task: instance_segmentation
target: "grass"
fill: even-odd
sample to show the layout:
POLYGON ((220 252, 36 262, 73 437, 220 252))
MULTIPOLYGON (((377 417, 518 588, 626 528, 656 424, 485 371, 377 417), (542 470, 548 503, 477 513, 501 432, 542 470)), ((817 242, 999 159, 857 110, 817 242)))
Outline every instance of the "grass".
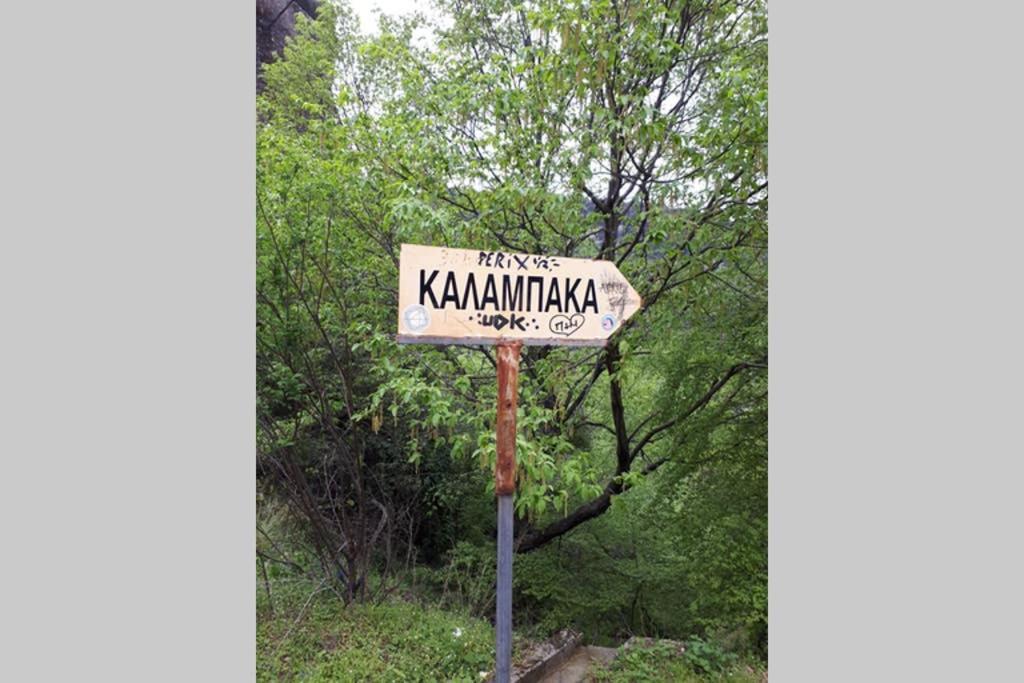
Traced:
MULTIPOLYGON (((384 681, 479 683, 489 674, 494 662, 494 631, 487 621, 456 610, 398 600, 386 603, 347 606, 330 591, 315 592, 315 585, 305 581, 283 581, 275 586, 272 611, 263 590, 257 596, 257 681, 349 682, 384 681)), ((587 680, 602 683, 652 683, 656 682, 701 683, 761 683, 767 679, 762 664, 740 661, 707 643, 690 641, 682 654, 662 641, 624 648, 608 668, 592 668, 587 680)), ((531 644, 523 634, 515 634, 514 655, 521 656, 531 644)))
POLYGON ((257 647, 257 681, 355 681, 425 681, 480 682, 480 673, 489 671, 493 661, 493 630, 488 622, 460 614, 406 602, 346 606, 330 592, 318 593, 306 604, 313 587, 303 584, 275 590, 273 616, 267 608, 265 597, 258 604, 257 647))

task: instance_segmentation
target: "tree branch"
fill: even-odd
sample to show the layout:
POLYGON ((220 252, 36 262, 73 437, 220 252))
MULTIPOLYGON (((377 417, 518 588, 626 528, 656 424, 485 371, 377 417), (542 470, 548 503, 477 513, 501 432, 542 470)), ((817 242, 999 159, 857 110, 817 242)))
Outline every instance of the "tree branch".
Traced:
MULTIPOLYGON (((612 497, 626 491, 630 486, 623 481, 623 475, 629 472, 633 462, 647 444, 658 434, 678 424, 703 408, 726 386, 731 378, 748 369, 763 367, 764 359, 753 362, 738 363, 729 368, 724 375, 714 382, 707 392, 677 417, 649 430, 631 449, 621 408, 621 390, 618 394, 618 411, 616 403, 616 381, 612 382, 612 411, 616 429, 616 457, 617 463, 615 475, 599 496, 581 505, 564 517, 537 531, 529 532, 519 540, 516 552, 523 553, 532 551, 559 537, 583 523, 604 513, 610 506, 612 497)), ((647 464, 640 472, 645 477, 669 460, 664 457, 647 464)), ((617 359, 617 347, 609 344, 606 360, 610 373, 617 359)))

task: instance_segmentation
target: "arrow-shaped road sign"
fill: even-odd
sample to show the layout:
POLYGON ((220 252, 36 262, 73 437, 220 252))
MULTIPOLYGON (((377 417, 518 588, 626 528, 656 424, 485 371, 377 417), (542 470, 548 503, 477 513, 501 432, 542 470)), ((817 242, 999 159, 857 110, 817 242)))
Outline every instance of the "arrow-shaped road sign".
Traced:
POLYGON ((405 343, 492 345, 500 340, 519 341, 526 345, 604 346, 608 338, 643 305, 640 297, 614 264, 610 261, 402 244, 400 257, 398 342, 405 343))

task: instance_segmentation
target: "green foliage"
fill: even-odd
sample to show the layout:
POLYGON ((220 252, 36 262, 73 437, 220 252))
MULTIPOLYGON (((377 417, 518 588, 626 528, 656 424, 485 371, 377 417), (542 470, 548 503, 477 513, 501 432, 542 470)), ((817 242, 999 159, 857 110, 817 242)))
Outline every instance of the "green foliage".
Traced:
POLYGON ((681 653, 669 643, 658 642, 645 646, 621 648, 618 655, 608 668, 595 667, 589 672, 591 680, 606 683, 661 683, 669 681, 676 683, 762 683, 765 674, 756 666, 738 662, 736 657, 723 652, 714 645, 698 640, 691 640, 684 644, 685 648, 681 653))
POLYGON ((336 548, 356 549, 365 572, 421 561, 419 575, 450 605, 481 615, 487 610, 492 554, 495 391, 493 360, 486 349, 397 346, 394 340, 398 245, 405 242, 613 259, 644 297, 644 308, 605 350, 533 347, 523 350, 518 421, 518 528, 526 537, 615 491, 607 511, 516 560, 516 612, 543 632, 573 624, 606 643, 638 632, 672 638, 729 636, 736 649, 764 653, 767 610, 767 70, 765 10, 762 2, 444 2, 438 4, 449 20, 429 48, 411 40, 420 19, 386 21, 378 36, 359 35, 349 9, 325 3, 315 22, 302 19, 283 59, 267 67, 257 142, 257 379, 261 483, 284 473, 308 486, 311 497, 293 497, 293 519, 317 551, 293 551, 304 571, 335 561, 336 548), (357 537, 382 525, 376 544, 357 537))
POLYGON ((494 608, 496 576, 495 548, 493 544, 482 547, 459 541, 450 552, 447 564, 437 574, 441 582, 441 603, 482 618, 492 613, 494 608))
MULTIPOLYGON (((749 296, 747 274, 759 250, 736 246, 750 235, 736 233, 733 245, 718 243, 713 224, 682 206, 756 191, 764 150, 763 54, 757 41, 741 50, 717 36, 692 56, 666 32, 677 9, 628 4, 628 29, 612 18, 619 10, 609 4, 539 3, 527 6, 495 1, 481 8, 448 7, 455 20, 432 51, 411 46, 411 23, 396 23, 371 40, 352 33, 350 23, 326 16, 304 30, 272 78, 263 105, 270 124, 261 130, 261 140, 300 145, 305 159, 318 159, 318 167, 290 168, 285 173, 293 186, 304 177, 323 177, 322 213, 333 214, 346 240, 352 240, 355 291, 338 284, 346 299, 373 282, 377 291, 393 291, 394 264, 386 258, 363 270, 360 259, 382 253, 394 259, 394 246, 402 241, 496 247, 595 257, 600 249, 588 236, 601 226, 602 214, 580 212, 588 197, 580 188, 603 177, 599 172, 582 173, 623 146, 639 151, 658 149, 658 177, 702 173, 708 188, 702 192, 682 181, 652 184, 641 205, 633 197, 634 220, 645 223, 632 256, 620 265, 636 283, 664 276, 672 289, 659 309, 649 312, 643 333, 624 333, 622 368, 637 366, 631 377, 650 376, 651 364, 638 360, 651 351, 651 340, 674 335, 679 307, 695 296, 704 309, 738 286, 749 296), (719 49, 727 57, 694 93, 694 128, 650 102, 685 65, 703 68, 699 55, 719 49), (738 270, 710 281, 673 278, 672 269, 680 257, 692 253, 689 269, 699 276, 727 247, 738 270), (328 121, 318 114, 328 89, 319 79, 332 44, 346 68, 337 70, 335 119, 328 121), (506 46, 522 42, 525 25, 543 37, 513 51, 506 46), (612 102, 604 94, 607 87, 622 89, 612 102), (330 39, 324 35, 333 21, 341 27, 330 39)), ((368 333, 376 344, 372 371, 379 384, 357 416, 366 420, 387 411, 410 429, 403 441, 413 464, 419 460, 424 442, 449 444, 455 457, 472 457, 486 470, 493 467, 492 386, 480 380, 490 367, 473 352, 439 353, 433 349, 399 350, 380 336, 393 324, 385 301, 380 312, 365 309, 368 333)), ((578 420, 566 420, 565 410, 577 381, 579 352, 545 350, 524 361, 537 369, 522 379, 518 510, 536 520, 548 512, 567 512, 570 499, 593 499, 603 488, 604 467, 591 458, 578 420)), ((728 355, 702 347, 689 376, 667 375, 665 407, 678 406, 681 397, 667 394, 674 388, 706 386, 727 360, 746 358, 731 335, 717 343, 728 355)), ((757 234, 763 206, 736 202, 715 212, 726 232, 757 234)), ((695 14, 703 28, 732 17, 736 5, 714 2, 695 14)), ((755 9, 731 27, 735 37, 758 34, 761 15, 755 9)), ((656 407, 632 390, 629 407, 637 414, 656 407)), ((301 210, 309 214, 311 195, 299 193, 301 210)), ((583 410, 601 410, 588 400, 583 410)), ((658 349, 681 348, 659 342, 658 349)))
POLYGON ((346 609, 341 601, 327 592, 314 597, 303 613, 302 608, 314 587, 308 584, 297 584, 288 589, 279 589, 276 594, 277 610, 272 618, 262 612, 257 629, 257 681, 294 680, 362 683, 370 680, 480 682, 480 671, 489 671, 493 664, 493 633, 488 623, 469 616, 408 603, 352 606, 346 609))
POLYGON ((724 671, 737 660, 736 655, 726 652, 714 643, 697 638, 693 638, 685 642, 685 649, 683 655, 688 664, 695 670, 700 673, 710 674, 724 671))

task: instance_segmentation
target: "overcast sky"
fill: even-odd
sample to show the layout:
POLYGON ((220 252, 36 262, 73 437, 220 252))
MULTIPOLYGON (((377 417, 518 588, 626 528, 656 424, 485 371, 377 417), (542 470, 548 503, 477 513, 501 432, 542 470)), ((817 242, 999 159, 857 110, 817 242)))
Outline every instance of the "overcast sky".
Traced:
POLYGON ((428 15, 432 14, 432 9, 428 0, 348 0, 360 20, 360 28, 362 32, 377 32, 377 10, 392 15, 401 15, 418 10, 428 15))

